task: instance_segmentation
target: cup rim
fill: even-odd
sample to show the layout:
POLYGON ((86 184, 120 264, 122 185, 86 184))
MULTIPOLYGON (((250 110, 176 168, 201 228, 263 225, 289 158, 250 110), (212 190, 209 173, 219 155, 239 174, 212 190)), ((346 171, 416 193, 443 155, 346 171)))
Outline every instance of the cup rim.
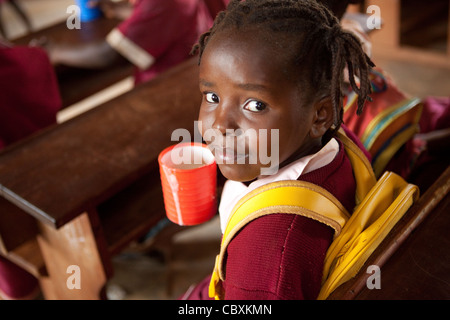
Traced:
POLYGON ((197 142, 180 142, 182 143, 174 144, 162 150, 158 156, 158 162, 161 168, 162 167, 163 167, 172 171, 185 172, 190 172, 198 170, 200 168, 202 168, 216 165, 216 162, 214 156, 206 144, 197 142), (169 152, 176 147, 200 147, 205 149, 211 152, 211 162, 204 165, 200 167, 189 169, 183 169, 170 167, 165 164, 162 160, 165 155, 169 152))

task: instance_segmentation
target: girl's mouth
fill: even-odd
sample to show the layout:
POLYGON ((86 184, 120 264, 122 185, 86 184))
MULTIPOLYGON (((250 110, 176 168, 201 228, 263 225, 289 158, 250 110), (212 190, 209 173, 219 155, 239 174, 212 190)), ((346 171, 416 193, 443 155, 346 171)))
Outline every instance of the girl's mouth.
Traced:
POLYGON ((214 155, 218 164, 245 164, 245 158, 246 160, 249 156, 249 155, 245 153, 240 153, 236 152, 236 150, 230 148, 226 148, 218 146, 212 146, 210 145, 209 147, 214 155))

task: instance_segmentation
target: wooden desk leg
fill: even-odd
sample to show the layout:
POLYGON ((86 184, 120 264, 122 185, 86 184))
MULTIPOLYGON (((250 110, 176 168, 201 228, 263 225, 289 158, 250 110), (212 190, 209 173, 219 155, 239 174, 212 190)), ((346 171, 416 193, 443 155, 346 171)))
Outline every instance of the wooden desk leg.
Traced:
POLYGON ((55 229, 43 223, 39 223, 40 233, 37 238, 44 258, 49 276, 40 279, 42 291, 46 299, 55 300, 88 300, 105 299, 104 288, 107 280, 112 273, 111 262, 105 250, 106 248, 103 238, 97 233, 101 232, 96 217, 96 213, 84 213, 59 229, 55 229))

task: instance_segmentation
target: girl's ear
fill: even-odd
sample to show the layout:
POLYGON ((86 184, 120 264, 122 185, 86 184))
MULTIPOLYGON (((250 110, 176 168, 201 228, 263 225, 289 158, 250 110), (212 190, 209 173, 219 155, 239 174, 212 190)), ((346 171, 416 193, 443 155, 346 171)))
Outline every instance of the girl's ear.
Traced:
POLYGON ((314 104, 314 108, 315 112, 312 125, 310 131, 310 138, 321 138, 327 131, 331 127, 334 122, 334 118, 333 105, 330 97, 328 96, 319 100, 314 104))

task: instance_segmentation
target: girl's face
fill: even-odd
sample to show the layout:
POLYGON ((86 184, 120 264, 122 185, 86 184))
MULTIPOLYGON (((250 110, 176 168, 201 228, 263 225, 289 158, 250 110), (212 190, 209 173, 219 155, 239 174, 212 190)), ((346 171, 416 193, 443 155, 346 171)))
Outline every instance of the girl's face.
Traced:
POLYGON ((239 33, 221 32, 212 37, 203 53, 199 71, 200 87, 203 97, 199 117, 199 129, 204 139, 214 154, 222 174, 228 179, 239 181, 250 181, 261 175, 262 169, 286 163, 316 151, 320 146, 320 138, 323 133, 318 133, 315 124, 321 112, 310 104, 306 106, 302 105, 306 94, 298 84, 285 76, 285 68, 289 67, 284 61, 283 52, 277 51, 252 33, 239 33))

